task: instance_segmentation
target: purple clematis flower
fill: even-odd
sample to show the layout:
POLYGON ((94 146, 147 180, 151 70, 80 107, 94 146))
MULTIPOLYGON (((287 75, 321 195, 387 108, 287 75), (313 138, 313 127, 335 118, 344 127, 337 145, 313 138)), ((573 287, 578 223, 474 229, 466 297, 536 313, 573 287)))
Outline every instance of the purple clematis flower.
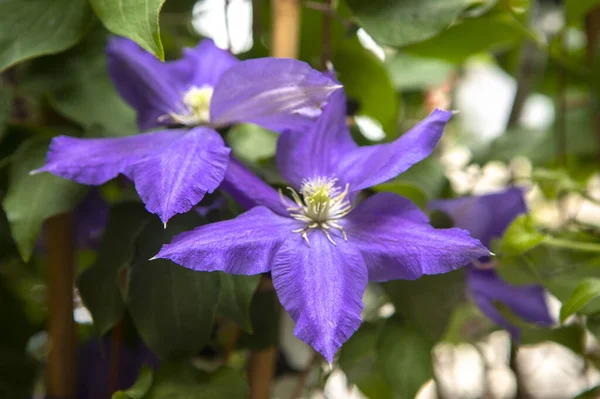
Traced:
POLYGON ((158 215, 165 224, 174 214, 187 212, 207 194, 213 192, 224 178, 230 151, 214 128, 238 122, 254 123, 275 131, 304 130, 313 124, 321 106, 332 92, 341 86, 330 77, 313 69, 307 64, 298 60, 266 58, 239 61, 226 51, 219 49, 209 40, 202 41, 195 49, 186 49, 179 60, 163 63, 127 38, 113 38, 107 48, 109 72, 120 94, 137 112, 138 125, 142 130, 172 124, 183 125, 183 128, 164 130, 120 138, 82 139, 65 136, 54 137, 50 146, 45 166, 32 173, 47 172, 84 184, 100 185, 122 173, 134 182, 137 190, 149 211, 158 215))
MULTIPOLYGON (((519 340, 520 336, 519 329, 508 321, 496 307, 493 302, 501 302, 523 320, 541 325, 551 325, 555 322, 550 314, 544 295, 544 288, 540 285, 534 285, 512 286, 501 278, 493 268, 493 263, 486 257, 471 264, 467 269, 467 284, 469 293, 481 311, 496 323, 510 332, 514 339, 519 340)), ((430 209, 443 211, 452 218, 456 226, 470 231, 473 236, 480 239, 483 244, 490 247, 492 239, 501 237, 508 226, 519 215, 527 212, 522 190, 518 188, 510 188, 502 192, 480 196, 465 197, 448 200, 440 200, 429 202, 430 209)))
POLYGON ((409 200, 391 193, 379 193, 358 204, 352 202, 358 191, 394 177, 431 153, 452 113, 438 110, 393 143, 358 148, 354 143, 345 122, 345 98, 342 90, 333 94, 314 128, 303 134, 284 133, 279 139, 277 153, 278 166, 284 178, 289 182, 292 199, 285 197, 266 184, 235 160, 231 160, 223 187, 247 208, 253 208, 234 219, 206 225, 176 236, 170 244, 164 245, 156 258, 165 258, 196 271, 223 271, 228 273, 248 275, 271 272, 274 286, 281 303, 296 322, 295 335, 312 346, 331 362, 336 351, 358 328, 361 322, 362 297, 368 281, 385 281, 393 279, 416 279, 423 275, 449 272, 491 253, 462 229, 436 230, 428 224, 428 218, 409 200))

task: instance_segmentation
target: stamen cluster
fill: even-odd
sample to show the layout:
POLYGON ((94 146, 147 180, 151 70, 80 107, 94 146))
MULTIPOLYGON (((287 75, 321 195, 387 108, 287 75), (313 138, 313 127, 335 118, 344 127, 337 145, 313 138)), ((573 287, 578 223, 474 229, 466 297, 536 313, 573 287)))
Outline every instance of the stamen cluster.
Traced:
POLYGON ((185 105, 186 111, 181 114, 177 114, 173 113, 169 115, 175 122, 185 125, 197 125, 209 122, 210 120, 210 104, 213 92, 213 87, 207 86, 198 87, 194 86, 185 93, 182 100, 184 105, 185 105))
POLYGON ((296 205, 287 209, 290 213, 291 217, 306 224, 306 226, 300 229, 294 230, 294 232, 300 233, 309 246, 308 233, 315 229, 321 229, 331 243, 337 245, 328 232, 333 228, 339 230, 346 241, 348 240, 345 232, 339 221, 351 211, 351 204, 347 197, 349 192, 349 184, 346 185, 343 191, 336 185, 337 178, 316 177, 303 181, 300 190, 300 196, 293 188, 288 188, 296 205))

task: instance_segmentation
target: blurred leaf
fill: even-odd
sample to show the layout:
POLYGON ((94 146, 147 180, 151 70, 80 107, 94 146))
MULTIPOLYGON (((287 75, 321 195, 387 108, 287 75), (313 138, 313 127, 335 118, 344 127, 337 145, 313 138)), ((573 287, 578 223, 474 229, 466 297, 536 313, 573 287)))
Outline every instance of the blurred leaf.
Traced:
POLYGON ((407 183, 396 181, 385 183, 372 187, 372 189, 377 192, 391 192, 399 195, 409 199, 414 203, 421 209, 425 209, 428 199, 424 192, 418 187, 409 183, 407 183))
POLYGON ((499 248, 503 254, 512 255, 519 255, 533 248, 541 243, 546 239, 546 236, 535 229, 533 222, 529 215, 519 215, 510 225, 505 232, 499 248))
POLYGON ((142 204, 134 203, 124 203, 114 206, 111 210, 107 225, 98 253, 97 259, 94 265, 82 272, 77 279, 77 285, 84 303, 91 312, 95 327, 100 335, 107 333, 121 319, 125 307, 122 289, 123 284, 121 272, 129 266, 133 256, 134 243, 143 228, 153 217, 144 208, 142 204))
POLYGON ((493 14, 471 19, 466 19, 442 32, 438 35, 426 41, 404 47, 405 51, 418 56, 441 59, 454 63, 460 63, 470 56, 504 46, 514 44, 522 37, 523 33, 516 28, 514 18, 507 14, 493 14))
POLYGON ((80 40, 92 21, 92 13, 86 0, 56 0, 52 1, 20 0, 3 0, 2 5, 2 11, 0 15, 0 71, 27 59, 42 55, 60 52, 72 46, 80 40))
POLYGON ((496 328, 489 318, 488 319, 472 301, 465 302, 455 308, 452 314, 451 320, 443 338, 444 342, 455 344, 466 342, 475 343, 479 341, 496 328))
POLYGON ((597 6, 600 6, 600 0, 565 0, 564 5, 567 24, 572 25, 578 25, 582 24, 584 20, 587 13, 597 6))
POLYGON ((279 339, 279 313, 281 309, 278 299, 274 290, 261 290, 259 289, 254 296, 250 308, 250 314, 252 330, 252 334, 243 333, 238 342, 239 348, 257 349, 259 350, 268 348, 272 346, 277 346, 279 339))
POLYGON ((350 384, 356 384, 362 392, 370 398, 379 398, 384 399, 393 398, 392 389, 391 384, 386 381, 384 375, 377 367, 377 343, 382 329, 373 324, 362 323, 358 331, 353 334, 340 350, 339 365, 346 375, 350 384))
POLYGON ((155 374, 154 383, 150 391, 144 399, 213 399, 217 398, 238 399, 247 398, 249 393, 245 380, 237 371, 227 368, 222 368, 211 374, 207 374, 200 372, 187 363, 167 363, 162 365, 155 374))
POLYGON ((448 182, 445 176, 444 169, 435 157, 430 156, 424 160, 414 165, 394 179, 393 182, 400 182, 414 185, 422 190, 428 198, 435 198, 440 196, 448 182))
POLYGON ((347 96, 354 98, 359 102, 358 114, 369 116, 380 122, 387 137, 392 139, 397 137, 397 125, 399 106, 399 100, 395 89, 382 62, 373 54, 362 47, 358 41, 356 40, 350 42, 346 42, 338 48, 334 56, 333 62, 340 81, 344 86, 347 96))
POLYGON ((520 326, 521 334, 521 345, 534 345, 546 341, 550 341, 558 343, 570 349, 577 354, 581 354, 584 352, 585 330, 582 326, 574 325, 573 326, 569 326, 550 329, 548 328, 541 328, 520 326))
POLYGON ((106 27, 110 31, 114 34, 127 37, 139 44, 144 49, 152 53, 161 60, 164 60, 164 52, 159 33, 159 12, 165 0, 89 0, 96 14, 106 27))
POLYGON ((107 39, 106 31, 98 24, 96 28, 89 33, 81 43, 63 54, 51 57, 47 57, 39 62, 34 63, 34 70, 24 83, 30 92, 40 92, 48 95, 48 99, 53 108, 59 113, 83 126, 89 132, 93 132, 96 137, 99 133, 105 136, 121 136, 134 134, 138 131, 135 121, 135 112, 121 99, 107 73, 107 61, 104 53, 107 39))
POLYGON ((591 300, 600 296, 600 279, 590 278, 581 282, 575 289, 572 296, 566 301, 562 305, 560 312, 560 322, 563 323, 568 317, 577 312, 584 306, 591 301, 591 300))
POLYGON ((399 53, 387 58, 384 64, 386 68, 394 86, 398 90, 421 90, 440 85, 450 77, 450 73, 456 68, 453 65, 444 61, 428 58, 423 58, 403 53, 399 53))
POLYGON ((424 383, 433 376, 431 353, 433 342, 428 340, 422 331, 418 330, 409 324, 398 322, 394 319, 389 319, 380 336, 377 347, 378 356, 377 361, 379 368, 392 388, 393 392, 393 397, 398 399, 413 398, 424 383))
POLYGON ((560 194, 569 191, 575 191, 579 189, 585 189, 585 186, 576 182, 563 170, 553 170, 541 168, 536 168, 532 174, 532 179, 540 188, 546 197, 550 199, 555 199, 560 194))
POLYGON ((433 342, 439 340, 445 332, 449 324, 454 308, 464 300, 465 293, 464 280, 464 270, 457 270, 450 273, 423 276, 415 281, 397 280, 388 282, 383 285, 398 313, 405 317, 429 339, 433 342))
POLYGON ((113 394, 112 399, 142 399, 146 393, 150 390, 152 384, 153 378, 153 370, 149 367, 147 365, 143 365, 139 372, 138 377, 133 386, 128 389, 124 391, 118 391, 113 394))
POLYGON ((233 275, 225 273, 220 273, 220 285, 219 300, 217 310, 218 313, 231 319, 247 332, 252 332, 252 326, 250 318, 250 305, 260 280, 260 275, 247 276, 243 275, 233 275))
POLYGON ((378 42, 383 45, 396 46, 402 46, 430 38, 447 27, 457 19, 461 12, 475 2, 471 0, 405 0, 401 1, 387 0, 373 0, 369 1, 357 0, 346 0, 354 16, 365 30, 378 42))
POLYGON ((13 99, 13 94, 11 90, 2 87, 2 91, 0 93, 0 142, 2 141, 5 131, 5 125, 9 122, 11 114, 12 103, 13 99))
POLYGON ((597 399, 600 395, 600 385, 597 385, 592 388, 580 394, 573 399, 597 399))
POLYGON ((173 358, 189 356, 208 343, 211 333, 218 301, 220 277, 218 273, 200 272, 190 270, 164 259, 148 260, 156 255, 163 244, 170 242, 174 235, 197 226, 202 219, 190 213, 185 215, 179 215, 173 218, 165 230, 157 217, 148 224, 137 239, 136 252, 131 272, 127 300, 128 309, 140 335, 146 344, 162 358, 169 357, 173 358))
POLYGON ((30 176, 29 172, 44 165, 48 144, 47 140, 31 139, 24 143, 13 156, 8 191, 2 203, 8 219, 13 237, 23 260, 28 261, 32 253, 35 242, 41 230, 43 221, 49 217, 69 211, 80 202, 87 188, 71 181, 55 176, 49 173, 43 173, 30 176))
POLYGON ((275 153, 278 134, 253 124, 239 124, 230 129, 226 136, 228 145, 230 146, 235 156, 246 162, 256 163, 260 160, 273 157, 275 153))

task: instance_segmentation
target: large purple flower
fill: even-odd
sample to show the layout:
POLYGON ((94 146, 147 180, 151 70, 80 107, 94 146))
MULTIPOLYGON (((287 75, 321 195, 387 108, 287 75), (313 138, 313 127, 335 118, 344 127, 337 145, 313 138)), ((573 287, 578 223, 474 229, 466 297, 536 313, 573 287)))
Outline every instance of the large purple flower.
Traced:
POLYGON ((415 279, 425 274, 450 272, 490 252, 462 229, 436 230, 429 225, 426 216, 408 199, 389 193, 376 194, 358 205, 351 202, 358 191, 394 177, 430 154, 452 113, 436 109, 429 117, 392 143, 359 148, 352 140, 345 122, 345 98, 342 90, 333 94, 314 128, 305 134, 284 133, 278 141, 277 160, 282 175, 289 182, 292 199, 283 196, 255 176, 237 161, 231 160, 223 187, 245 206, 253 208, 234 219, 203 226, 177 236, 171 243, 164 246, 156 257, 169 259, 190 269, 201 271, 223 271, 234 274, 254 274, 271 272, 274 286, 281 302, 296 323, 295 333, 298 338, 311 345, 331 362, 337 349, 354 333, 361 323, 362 296, 368 281, 386 281, 392 279, 415 279))
MULTIPOLYGON (((508 330, 517 341, 520 337, 519 329, 507 320, 493 303, 502 303, 523 320, 541 325, 550 325, 555 322, 549 312, 545 299, 543 286, 533 285, 512 286, 501 278, 493 268, 493 263, 487 258, 483 258, 470 265, 467 269, 467 284, 469 293, 482 312, 499 325, 508 330)), ((518 188, 511 188, 501 192, 480 196, 465 197, 448 200, 440 200, 429 202, 430 209, 443 211, 453 219, 455 226, 468 230, 475 237, 480 239, 483 244, 489 247, 492 239, 501 237, 508 226, 519 215, 527 212, 522 190, 518 188)))
POLYGON ((128 39, 113 38, 107 48, 109 72, 120 94, 137 112, 138 125, 142 130, 163 125, 177 124, 185 127, 120 138, 84 139, 62 136, 52 139, 46 165, 33 173, 47 171, 83 184, 100 185, 122 173, 133 181, 148 210, 159 215, 164 223, 176 214, 188 211, 208 193, 213 192, 222 180, 226 170, 230 151, 214 128, 237 122, 255 123, 276 131, 292 130, 299 131, 308 129, 331 92, 340 87, 336 81, 298 60, 266 58, 239 61, 227 52, 218 48, 209 40, 202 41, 195 49, 186 49, 181 60, 163 63, 128 39))

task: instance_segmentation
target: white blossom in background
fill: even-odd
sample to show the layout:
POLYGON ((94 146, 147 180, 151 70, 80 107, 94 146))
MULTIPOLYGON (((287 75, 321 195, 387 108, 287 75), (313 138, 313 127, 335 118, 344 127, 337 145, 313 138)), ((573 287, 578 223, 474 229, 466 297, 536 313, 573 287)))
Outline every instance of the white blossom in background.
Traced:
POLYGON ((212 39, 218 47, 225 49, 229 48, 233 54, 238 54, 249 50, 253 47, 252 26, 252 0, 229 0, 227 16, 227 25, 225 19, 225 0, 199 0, 194 7, 192 23, 194 28, 199 34, 212 39))
POLYGON ((434 374, 439 391, 442 397, 450 399, 477 399, 483 397, 485 390, 485 368, 483 358, 477 349, 471 344, 463 343, 456 345, 441 343, 435 346, 433 352, 434 353, 433 364, 434 374))

